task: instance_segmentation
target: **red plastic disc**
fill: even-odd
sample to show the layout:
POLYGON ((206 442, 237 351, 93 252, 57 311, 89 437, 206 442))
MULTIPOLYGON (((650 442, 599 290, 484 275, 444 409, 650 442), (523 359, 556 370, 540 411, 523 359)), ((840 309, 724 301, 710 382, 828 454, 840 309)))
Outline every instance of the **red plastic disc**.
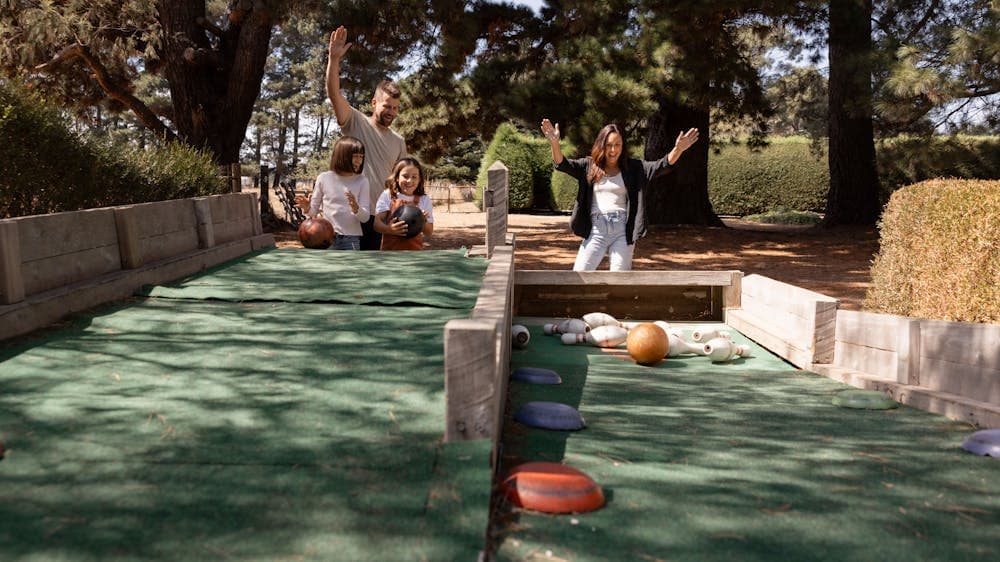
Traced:
POLYGON ((537 511, 551 513, 568 513, 593 511, 603 506, 605 501, 602 489, 586 474, 572 467, 552 462, 532 462, 520 465, 511 470, 501 484, 508 499, 515 505, 537 511))

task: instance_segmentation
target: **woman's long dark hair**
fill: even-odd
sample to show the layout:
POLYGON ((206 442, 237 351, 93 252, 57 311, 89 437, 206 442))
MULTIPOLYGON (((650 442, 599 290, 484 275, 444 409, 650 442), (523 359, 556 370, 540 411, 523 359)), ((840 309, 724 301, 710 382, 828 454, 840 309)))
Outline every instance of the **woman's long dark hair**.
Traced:
POLYGON ((618 160, 620 169, 623 169, 627 164, 629 156, 630 157, 624 131, 615 124, 608 124, 601 129, 596 138, 591 151, 591 163, 587 178, 589 183, 594 183, 600 180, 605 174, 605 167, 607 162, 606 151, 607 139, 611 133, 616 133, 621 137, 622 143, 622 151, 618 160))

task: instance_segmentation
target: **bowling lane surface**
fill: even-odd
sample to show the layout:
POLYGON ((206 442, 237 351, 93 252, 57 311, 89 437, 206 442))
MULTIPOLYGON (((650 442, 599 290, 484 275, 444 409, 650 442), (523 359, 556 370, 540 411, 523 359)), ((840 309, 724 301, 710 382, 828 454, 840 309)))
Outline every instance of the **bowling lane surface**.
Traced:
MULTIPOLYGON (((964 452, 960 443, 975 430, 965 424, 904 406, 890 410, 850 410, 831 405, 832 398, 849 387, 810 372, 800 371, 733 331, 734 342, 752 345, 752 356, 717 365, 700 356, 676 356, 651 367, 636 365, 624 350, 562 345, 556 337, 543 335, 540 323, 551 319, 522 318, 532 331, 528 348, 512 351, 511 366, 551 367, 562 375, 562 385, 548 386, 512 381, 504 439, 504 468, 531 461, 563 462, 587 473, 604 489, 608 502, 600 511, 556 516, 516 509, 501 513, 496 537, 499 560, 547 559, 581 561, 628 560, 980 560, 1000 558, 1000 461, 964 452), (509 418, 521 404, 538 400, 562 402, 578 408, 588 427, 575 433, 530 428, 509 418)), ((725 327, 717 324, 678 324, 689 338, 695 328, 725 327)))
POLYGON ((353 269, 342 255, 299 256, 327 252, 274 250, 226 265, 185 281, 204 294, 133 299, 103 308, 4 346, 0 353, 0 438, 8 451, 0 466, 0 560, 193 560, 216 559, 375 560, 474 559, 483 545, 489 494, 489 443, 444 445, 443 326, 448 320, 468 316, 473 299, 434 303, 467 284, 478 289, 487 262, 439 252, 439 261, 386 255, 379 269, 363 258, 353 269), (338 289, 337 281, 374 275, 389 276, 364 285, 366 305, 297 297, 317 288, 338 289), (252 287, 254 298, 235 298, 226 281, 252 287), (421 289, 445 286, 422 303, 421 289), (401 305, 387 305, 396 293, 408 295, 401 305), (255 278, 254 263, 261 263, 262 273, 255 278), (213 290, 234 300, 216 300, 213 290))
POLYGON ((151 297, 181 299, 210 299, 236 301, 267 300, 290 302, 335 302, 353 304, 420 304, 440 308, 470 309, 474 306, 485 267, 485 260, 465 258, 465 250, 448 250, 413 252, 344 252, 287 248, 261 251, 208 270, 204 273, 167 284, 146 288, 144 293, 151 297))

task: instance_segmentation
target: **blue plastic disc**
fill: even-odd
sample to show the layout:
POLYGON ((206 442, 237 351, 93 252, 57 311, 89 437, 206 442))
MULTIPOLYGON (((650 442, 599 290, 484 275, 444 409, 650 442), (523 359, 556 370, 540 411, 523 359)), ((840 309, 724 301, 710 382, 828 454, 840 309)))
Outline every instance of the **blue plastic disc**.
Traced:
POLYGON ((561 377, 553 370, 544 368, 528 367, 520 367, 511 372, 511 379, 539 384, 561 384, 561 377))
POLYGON ((523 404, 514 415, 515 420, 526 425, 546 429, 569 431, 579 430, 585 427, 585 422, 578 410, 566 404, 544 401, 534 401, 523 404))
POLYGON ((989 429, 975 432, 967 439, 963 442, 962 446, 965 450, 981 456, 989 456, 995 458, 1000 458, 1000 429, 989 429))

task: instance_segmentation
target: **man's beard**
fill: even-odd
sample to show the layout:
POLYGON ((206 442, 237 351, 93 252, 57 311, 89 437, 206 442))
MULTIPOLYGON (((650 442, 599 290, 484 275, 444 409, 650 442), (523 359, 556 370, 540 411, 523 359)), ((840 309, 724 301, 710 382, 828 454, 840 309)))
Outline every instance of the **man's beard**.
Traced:
POLYGON ((377 119, 380 124, 385 127, 389 127, 394 120, 394 116, 388 116, 383 113, 379 115, 377 119))

